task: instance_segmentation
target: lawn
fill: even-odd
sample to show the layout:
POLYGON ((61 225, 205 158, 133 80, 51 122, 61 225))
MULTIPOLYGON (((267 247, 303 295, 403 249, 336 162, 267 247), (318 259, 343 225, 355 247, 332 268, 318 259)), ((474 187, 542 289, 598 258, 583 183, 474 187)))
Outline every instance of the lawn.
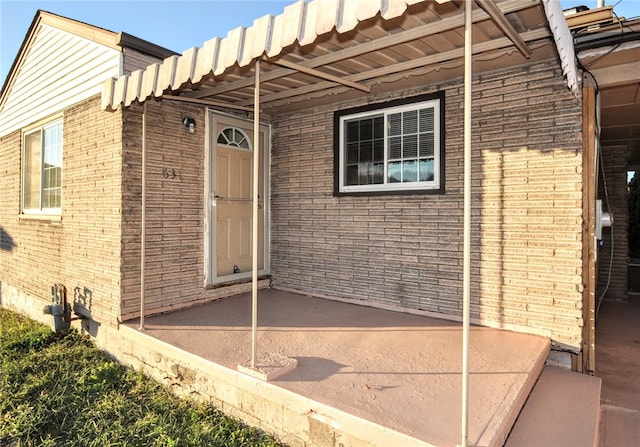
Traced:
POLYGON ((247 446, 272 447, 283 445, 265 433, 226 416, 211 405, 176 397, 163 386, 107 357, 88 340, 75 331, 65 335, 54 334, 49 328, 10 311, 0 308, 0 447, 53 446, 167 446, 222 446, 226 447, 247 446))

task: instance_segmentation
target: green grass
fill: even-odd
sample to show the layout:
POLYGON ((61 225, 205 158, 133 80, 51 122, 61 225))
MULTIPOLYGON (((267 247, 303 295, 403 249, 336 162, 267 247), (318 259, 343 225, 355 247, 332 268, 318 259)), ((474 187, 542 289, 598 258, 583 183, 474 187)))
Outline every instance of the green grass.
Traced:
POLYGON ((226 447, 245 446, 273 447, 281 445, 274 438, 224 415, 213 406, 173 396, 168 389, 138 373, 111 360, 96 348, 91 341, 72 330, 68 335, 55 334, 49 328, 10 311, 0 308, 0 446, 78 446, 113 447, 144 446, 222 446, 226 447))

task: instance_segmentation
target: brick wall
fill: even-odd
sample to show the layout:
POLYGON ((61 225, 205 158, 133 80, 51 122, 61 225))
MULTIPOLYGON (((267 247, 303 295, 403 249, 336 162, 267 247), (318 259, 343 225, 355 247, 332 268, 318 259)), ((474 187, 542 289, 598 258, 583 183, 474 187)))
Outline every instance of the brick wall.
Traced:
MULTIPOLYGON (((61 282, 68 288, 69 299, 78 302, 80 312, 101 324, 116 325, 119 320, 138 317, 140 307, 141 177, 142 108, 139 104, 114 112, 100 112, 100 98, 96 97, 67 109, 64 114, 63 197, 62 216, 59 221, 20 219, 20 174, 21 132, 16 132, 0 139, 0 152, 2 181, 0 185, 0 277, 2 301, 37 318, 43 304, 50 301, 50 285, 61 282)), ((145 288, 147 314, 162 312, 229 295, 246 292, 251 284, 237 284, 229 287, 210 289, 205 287, 204 269, 205 253, 204 177, 205 173, 205 113, 203 107, 150 100, 147 104, 147 220, 145 288), (184 116, 195 117, 196 134, 189 134, 181 123, 184 116)), ((262 280, 258 287, 268 287, 270 281, 262 280)))
MULTIPOLYGON (((203 106, 194 106, 165 101, 161 102, 149 100, 147 104, 147 209, 146 220, 147 224, 145 278, 146 310, 151 313, 198 301, 206 292, 204 288, 204 179, 205 115, 203 106), (184 116, 196 118, 196 132, 190 135, 181 123, 184 116)), ((139 315, 140 302, 141 178, 142 106, 135 105, 125 110, 123 168, 124 187, 123 208, 124 217, 123 224, 122 314, 125 319, 139 315)))
POLYGON ((0 280, 5 284, 16 285, 28 292, 42 298, 50 298, 50 285, 60 280, 60 245, 61 225, 38 220, 20 220, 21 162, 21 132, 18 131, 0 139, 0 155, 2 174, 2 180, 0 184, 0 229, 5 240, 10 240, 9 245, 5 241, 0 252, 0 280))
MULTIPOLYGON (((560 344, 579 350, 581 331, 581 105, 568 91, 555 61, 477 76, 474 83, 472 203, 472 315, 483 323, 549 335, 560 344)), ((402 91, 404 97, 437 91, 446 92, 446 195, 405 195, 360 197, 333 197, 333 111, 364 104, 361 100, 274 117, 272 157, 272 270, 275 286, 433 312, 457 318, 461 315, 462 269, 463 88, 460 80, 402 91)), ((398 94, 367 98, 369 103, 393 99, 398 94)))
POLYGON ((613 228, 603 228, 603 239, 598 251, 598 277, 597 298, 600 299, 609 281, 609 285, 603 299, 626 300, 628 288, 628 224, 629 220, 627 174, 627 166, 628 148, 624 146, 602 147, 602 165, 604 169, 604 178, 601 170, 599 174, 599 185, 598 198, 603 200, 603 211, 609 211, 614 219, 613 228), (613 230, 613 264, 611 254, 612 245, 611 238, 613 230), (608 203, 606 197, 604 185, 606 180, 608 203), (611 275, 609 275, 611 266, 611 275))
MULTIPOLYGON (((476 79, 474 88, 472 317, 483 323, 550 335, 557 342, 573 348, 579 347, 581 319, 581 204, 580 103, 567 92, 554 64, 540 63, 508 71, 484 74, 476 79)), ((459 81, 402 91, 403 97, 438 91, 446 92, 446 194, 363 197, 333 197, 333 110, 361 105, 356 101, 274 117, 272 157, 272 272, 276 286, 421 310, 458 318, 461 311, 462 246, 462 89, 459 81)), ((2 175, 0 202, 3 212, 0 225, 14 247, 1 250, 0 281, 47 300, 50 284, 63 281, 96 321, 111 322, 138 314, 140 292, 141 106, 134 106, 122 112, 100 112, 97 97, 65 111, 64 200, 61 223, 19 219, 20 132, 1 138, 2 175)), ((147 310, 155 312, 193 303, 215 295, 204 288, 204 179, 205 115, 203 107, 150 100, 147 105, 147 244, 146 289, 147 310), (185 115, 196 117, 196 134, 188 134, 180 122, 185 115)), ((367 100, 380 103, 395 97, 389 94, 367 100)))
POLYGON ((61 220, 54 221, 20 218, 20 180, 21 132, 14 132, 0 140, 0 158, 2 162, 2 181, 0 185, 0 228, 12 241, 10 249, 0 249, 0 281, 11 290, 18 290, 26 297, 40 298, 47 303, 50 299, 50 288, 53 283, 62 283, 67 287, 69 299, 79 301, 84 313, 101 322, 114 322, 119 312, 119 274, 121 169, 120 154, 121 113, 100 112, 100 97, 94 97, 65 110, 63 125, 63 194, 61 220))

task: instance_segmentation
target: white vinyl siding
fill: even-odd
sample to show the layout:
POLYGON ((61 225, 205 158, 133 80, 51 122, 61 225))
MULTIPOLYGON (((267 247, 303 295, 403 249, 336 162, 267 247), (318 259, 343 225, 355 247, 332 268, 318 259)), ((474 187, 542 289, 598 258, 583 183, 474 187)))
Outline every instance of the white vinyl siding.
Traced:
POLYGON ((53 112, 58 111, 100 93, 105 79, 120 75, 122 55, 119 51, 45 24, 40 24, 30 45, 20 64, 16 69, 15 77, 7 92, 0 110, 0 137, 48 116, 53 112))

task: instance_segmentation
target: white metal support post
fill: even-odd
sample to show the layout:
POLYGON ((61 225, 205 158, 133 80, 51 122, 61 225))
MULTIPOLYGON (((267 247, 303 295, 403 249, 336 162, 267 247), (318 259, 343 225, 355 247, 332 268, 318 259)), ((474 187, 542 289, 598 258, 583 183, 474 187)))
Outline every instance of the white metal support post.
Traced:
POLYGON ((464 64, 464 198, 463 239, 463 329, 462 352, 462 403, 461 426, 461 447, 468 447, 469 403, 469 359, 470 305, 470 257, 471 203, 471 105, 472 83, 472 16, 473 0, 465 0, 465 41, 464 64))
POLYGON ((254 107, 254 121, 253 125, 254 139, 253 162, 252 223, 252 345, 251 366, 252 370, 256 368, 257 347, 257 317, 258 295, 258 234, 259 230, 258 219, 259 170, 260 164, 259 160, 260 140, 260 60, 258 59, 255 66, 254 107))
POLYGON ((147 130, 146 120, 147 110, 147 101, 143 102, 142 123, 141 165, 141 186, 142 190, 141 207, 141 246, 140 287, 140 323, 139 330, 144 330, 145 307, 145 274, 146 252, 146 146, 147 138, 146 134, 147 130))

